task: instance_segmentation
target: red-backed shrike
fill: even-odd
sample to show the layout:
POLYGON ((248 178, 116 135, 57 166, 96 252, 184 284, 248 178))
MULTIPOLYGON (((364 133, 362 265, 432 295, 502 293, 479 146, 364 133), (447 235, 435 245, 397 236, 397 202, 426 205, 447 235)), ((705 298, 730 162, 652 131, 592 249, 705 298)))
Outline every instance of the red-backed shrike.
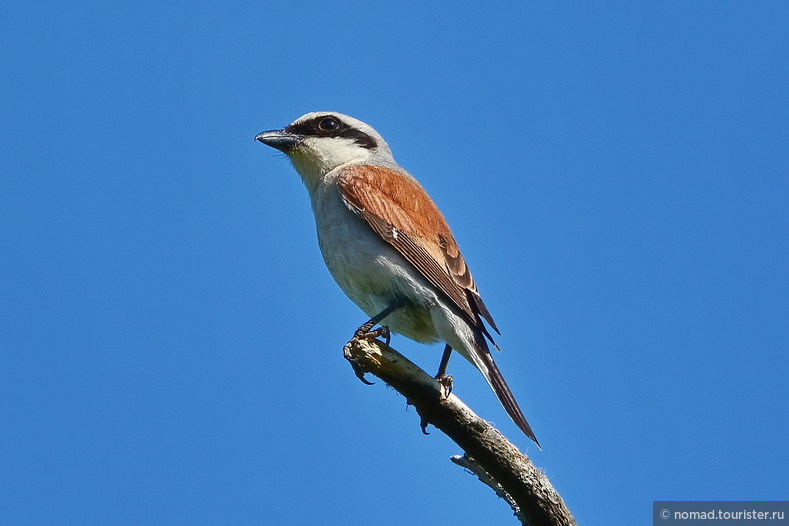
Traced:
POLYGON ((526 435, 539 444, 501 373, 494 362, 486 339, 496 346, 482 319, 498 333, 497 327, 479 294, 464 259, 442 214, 419 183, 395 162, 387 143, 372 127, 351 117, 337 113, 317 112, 304 115, 283 129, 263 132, 255 136, 257 140, 288 155, 309 192, 316 223, 320 248, 327 267, 340 287, 371 319, 367 329, 384 320, 391 331, 423 343, 444 341, 446 345, 437 377, 446 381, 445 370, 452 349, 456 350, 481 372, 514 422, 526 435))

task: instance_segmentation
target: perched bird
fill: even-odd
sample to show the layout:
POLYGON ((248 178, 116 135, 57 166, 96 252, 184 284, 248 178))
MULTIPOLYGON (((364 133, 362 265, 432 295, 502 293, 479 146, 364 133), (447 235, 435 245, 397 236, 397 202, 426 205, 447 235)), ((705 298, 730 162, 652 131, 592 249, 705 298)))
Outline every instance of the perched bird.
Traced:
POLYGON ((315 218, 320 249, 328 269, 340 287, 371 319, 359 329, 368 330, 384 320, 391 331, 423 343, 446 342, 437 378, 451 389, 451 379, 445 373, 451 351, 455 349, 481 372, 516 425, 539 446, 536 438, 492 357, 488 341, 498 349, 482 320, 498 333, 498 329, 480 296, 465 261, 443 216, 426 192, 413 177, 396 163, 386 142, 372 127, 354 118, 335 112, 315 112, 306 114, 284 128, 260 133, 255 139, 287 154, 308 190, 315 218))

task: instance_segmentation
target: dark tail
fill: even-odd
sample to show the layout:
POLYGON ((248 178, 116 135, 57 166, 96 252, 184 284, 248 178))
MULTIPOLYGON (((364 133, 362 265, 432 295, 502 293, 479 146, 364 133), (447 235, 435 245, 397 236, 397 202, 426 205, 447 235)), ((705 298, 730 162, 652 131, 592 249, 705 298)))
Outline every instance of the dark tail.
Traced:
POLYGON ((502 375, 489 353, 485 353, 484 360, 487 366, 489 374, 483 374, 504 408, 513 421, 523 432, 527 436, 535 442, 541 450, 540 444, 527 421, 524 415, 502 375))
POLYGON ((482 333, 475 331, 475 338, 473 345, 472 355, 470 360, 481 372, 504 408, 515 424, 521 429, 523 433, 535 442, 541 450, 540 445, 524 415, 491 355, 490 351, 482 333))

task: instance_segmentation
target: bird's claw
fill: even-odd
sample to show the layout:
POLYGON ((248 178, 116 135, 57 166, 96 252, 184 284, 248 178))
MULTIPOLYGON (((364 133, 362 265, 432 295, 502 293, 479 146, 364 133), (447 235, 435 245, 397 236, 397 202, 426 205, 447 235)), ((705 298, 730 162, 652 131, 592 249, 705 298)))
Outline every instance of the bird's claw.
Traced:
POLYGON ((440 396, 441 400, 447 400, 452 392, 453 386, 453 377, 450 375, 443 374, 435 378, 439 382, 440 396))
POLYGON ((368 380, 364 376, 366 371, 359 365, 355 363, 352 363, 352 367, 357 378, 363 383, 367 385, 374 385, 375 383, 368 380))
POLYGON ((374 383, 367 380, 364 376, 366 372, 364 368, 356 359, 352 354, 350 349, 352 345, 353 339, 345 345, 343 350, 344 356, 350 363, 357 378, 365 384, 368 385, 374 385, 374 383))
POLYGON ((355 332, 353 339, 357 341, 363 339, 370 340, 383 336, 385 345, 388 347, 391 340, 391 332, 387 326, 381 326, 376 329, 372 329, 372 325, 366 324, 359 327, 355 332))

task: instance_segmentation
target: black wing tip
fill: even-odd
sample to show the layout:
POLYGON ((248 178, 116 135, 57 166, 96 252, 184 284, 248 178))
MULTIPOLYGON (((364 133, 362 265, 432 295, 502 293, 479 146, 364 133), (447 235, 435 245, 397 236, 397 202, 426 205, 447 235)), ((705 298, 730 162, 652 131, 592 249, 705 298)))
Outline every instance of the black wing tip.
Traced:
POLYGON ((467 296, 470 300, 469 302, 472 306, 472 309, 479 315, 487 321, 491 328, 499 335, 502 335, 479 293, 474 290, 466 288, 467 296))

